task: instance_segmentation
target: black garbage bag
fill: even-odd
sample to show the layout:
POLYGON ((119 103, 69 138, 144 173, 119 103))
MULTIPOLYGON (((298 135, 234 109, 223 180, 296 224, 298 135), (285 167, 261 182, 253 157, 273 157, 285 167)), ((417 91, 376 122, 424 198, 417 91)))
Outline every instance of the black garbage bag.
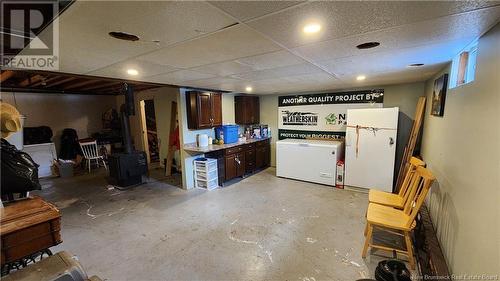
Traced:
POLYGON ((61 159, 68 160, 72 160, 76 159, 77 155, 83 155, 78 140, 78 136, 76 130, 71 128, 67 128, 63 130, 61 137, 60 149, 59 158, 61 159))
POLYGON ((50 127, 46 126, 41 126, 37 127, 25 127, 23 128, 23 132, 24 144, 27 145, 35 144, 48 143, 52 142, 53 133, 50 127))
POLYGON ((2 196, 6 194, 19 193, 24 193, 33 190, 40 190, 41 188, 38 177, 38 169, 39 165, 35 163, 31 157, 26 153, 17 149, 15 146, 10 144, 9 142, 2 138, 1 141, 1 192, 2 196))
POLYGON ((376 280, 381 281, 411 281, 411 275, 409 271, 406 267, 404 263, 396 260, 385 260, 380 262, 379 262, 377 267, 375 271, 375 276, 376 280))

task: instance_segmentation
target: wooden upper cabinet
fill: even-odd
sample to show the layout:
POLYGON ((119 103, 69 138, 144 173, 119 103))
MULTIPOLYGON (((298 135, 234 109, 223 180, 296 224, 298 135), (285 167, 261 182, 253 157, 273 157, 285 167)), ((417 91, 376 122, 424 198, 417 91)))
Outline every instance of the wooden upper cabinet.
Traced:
POLYGON ((238 124, 248 125, 255 124, 260 124, 260 104, 258 96, 235 96, 235 122, 238 124))
POLYGON ((212 93, 211 97, 212 101, 212 110, 213 126, 221 126, 222 124, 222 94, 220 93, 212 93))
POLYGON ((211 94, 209 93, 199 93, 197 96, 197 122, 198 128, 206 128, 211 126, 212 124, 212 111, 211 94))
POLYGON ((202 129, 216 127, 222 125, 222 93, 204 92, 194 91, 190 91, 186 93, 186 98, 188 126, 189 129, 202 129))

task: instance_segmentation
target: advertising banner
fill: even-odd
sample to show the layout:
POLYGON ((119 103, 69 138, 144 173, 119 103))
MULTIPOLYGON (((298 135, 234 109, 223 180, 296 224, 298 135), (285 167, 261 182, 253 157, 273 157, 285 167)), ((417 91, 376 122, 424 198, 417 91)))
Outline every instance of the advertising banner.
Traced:
POLYGON ((346 92, 282 96, 279 97, 278 112, 278 139, 292 138, 296 139, 315 138, 340 138, 345 136, 346 117, 347 109, 364 108, 382 108, 384 89, 377 89, 373 90, 353 91, 346 92))

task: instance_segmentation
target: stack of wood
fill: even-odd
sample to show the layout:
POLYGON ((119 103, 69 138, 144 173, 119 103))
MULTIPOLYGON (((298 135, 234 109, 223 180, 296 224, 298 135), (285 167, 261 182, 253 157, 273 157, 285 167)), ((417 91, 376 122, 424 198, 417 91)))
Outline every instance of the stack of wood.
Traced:
POLYGON ((403 156, 399 170, 398 178, 397 179, 395 191, 398 192, 403 182, 405 176, 409 167, 410 160, 414 153, 415 148, 421 129, 423 121, 425 111, 426 97, 420 97, 417 103, 416 111, 413 126, 410 134, 409 139, 405 148, 403 156))

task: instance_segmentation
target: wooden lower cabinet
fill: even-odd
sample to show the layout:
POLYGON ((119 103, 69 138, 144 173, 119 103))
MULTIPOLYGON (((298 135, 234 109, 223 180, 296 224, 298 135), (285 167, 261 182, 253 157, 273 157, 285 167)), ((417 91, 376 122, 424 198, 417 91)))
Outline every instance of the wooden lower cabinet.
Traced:
POLYGON ((270 163, 270 144, 269 140, 265 140, 250 144, 246 144, 225 149, 224 152, 224 168, 222 169, 224 172, 224 181, 226 181, 252 173, 257 170, 263 168, 268 167, 270 163))
POLYGON ((245 173, 252 173, 255 169, 255 156, 256 152, 255 147, 254 147, 247 149, 245 152, 245 173))
POLYGON ((226 181, 230 180, 234 178, 243 176, 245 172, 245 154, 244 152, 240 152, 238 153, 230 154, 225 156, 225 179, 226 181))
POLYGON ((258 169, 266 167, 270 165, 270 144, 268 140, 264 141, 263 141, 256 144, 255 161, 255 168, 258 169))

